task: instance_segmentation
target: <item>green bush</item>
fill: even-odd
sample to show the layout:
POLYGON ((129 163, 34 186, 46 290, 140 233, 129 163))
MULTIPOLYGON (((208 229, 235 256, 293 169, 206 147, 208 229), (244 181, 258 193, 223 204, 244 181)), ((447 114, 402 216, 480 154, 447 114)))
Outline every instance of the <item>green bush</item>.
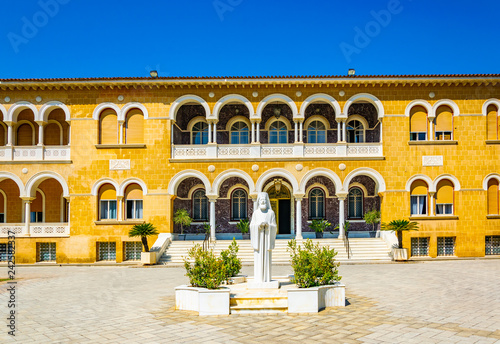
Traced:
POLYGON ((216 257, 212 250, 208 251, 203 250, 202 246, 198 244, 192 247, 188 252, 188 257, 184 259, 184 264, 186 271, 186 275, 189 279, 192 287, 201 287, 211 289, 218 289, 223 282, 238 274, 241 269, 241 260, 237 258, 238 246, 233 238, 233 241, 227 250, 223 250, 220 257, 216 257), (193 260, 192 264, 189 259, 193 260))
POLYGON ((331 226, 331 223, 329 222, 325 219, 313 219, 310 225, 308 226, 316 232, 321 233, 331 226))
POLYGON ((339 264, 335 262, 335 257, 338 253, 328 247, 320 247, 319 244, 313 245, 312 240, 307 239, 303 246, 298 246, 295 240, 288 241, 288 248, 291 258, 291 264, 294 271, 294 276, 292 280, 299 288, 313 287, 323 285, 328 285, 340 280, 342 278, 338 274, 338 269, 339 264))

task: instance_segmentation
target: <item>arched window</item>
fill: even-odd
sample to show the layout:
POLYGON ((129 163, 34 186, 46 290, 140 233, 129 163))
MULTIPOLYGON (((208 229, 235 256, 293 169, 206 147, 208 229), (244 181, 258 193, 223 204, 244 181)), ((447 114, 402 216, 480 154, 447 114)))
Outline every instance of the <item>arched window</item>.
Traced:
POLYGON ((249 130, 248 126, 245 122, 239 121, 238 121, 231 126, 231 144, 248 144, 249 142, 249 130))
POLYGON ((208 220, 208 200, 205 194, 205 190, 201 189, 199 189, 193 193, 193 220, 198 221, 204 221, 208 220))
POLYGON ((196 145, 201 144, 207 144, 208 142, 208 124, 204 122, 200 121, 195 124, 194 125, 192 129, 191 138, 191 143, 196 145))
POLYGON ((487 140, 497 140, 499 139, 498 134, 499 127, 498 116, 498 107, 492 104, 487 107, 487 140))
POLYGON ((427 140, 427 113, 424 107, 420 106, 415 106, 411 109, 410 118, 410 141, 423 141, 427 140))
POLYGON ((25 122, 25 123, 20 124, 17 129, 16 137, 17 141, 16 145, 21 146, 28 146, 35 145, 34 129, 33 128, 30 124, 25 122))
POLYGON ((453 140, 453 112, 449 107, 445 106, 441 106, 436 110, 435 129, 435 140, 453 140))
POLYGON ((271 125, 269 129, 269 143, 274 144, 287 143, 288 139, 288 133, 287 128, 285 123, 281 121, 276 121, 271 124, 271 125))
POLYGON ((4 123, 0 122, 0 146, 5 146, 7 143, 7 130, 4 123))
POLYGON ((113 185, 109 184, 104 184, 99 191, 99 220, 106 220, 117 219, 117 202, 116 191, 113 185))
POLYGON ((361 219, 363 216, 363 195, 362 191, 358 188, 353 188, 349 191, 348 198, 348 218, 351 219, 361 219))
POLYGON ((364 136, 364 127, 361 121, 356 120, 352 120, 347 123, 347 139, 349 143, 362 143, 365 141, 364 136))
POLYGON ((139 144, 144 143, 144 116, 141 110, 137 109, 133 109, 128 112, 126 117, 125 130, 125 143, 130 144, 139 144))
POLYGON ((233 191, 231 198, 232 208, 231 206, 232 211, 231 216, 232 220, 236 220, 245 219, 247 218, 247 194, 244 190, 240 189, 236 189, 238 190, 233 191))
POLYGON ((428 191, 427 193, 428 188, 427 184, 421 180, 417 180, 412 183, 410 194, 411 200, 411 215, 427 215, 427 197, 428 191))
POLYGON ((449 215, 453 214, 454 192, 454 186, 452 182, 448 180, 443 180, 438 183, 437 187, 436 196, 436 215, 449 215))
POLYGON ((63 145, 63 143, 62 126, 56 121, 49 121, 49 123, 45 126, 44 131, 44 144, 47 145, 63 145))
POLYGON ((143 191, 141 187, 137 184, 131 184, 126 188, 125 193, 126 219, 143 219, 143 191))
POLYGON ((488 215, 499 215, 499 182, 497 179, 493 178, 488 181, 488 215))
POLYGON ((99 142, 101 144, 118 144, 118 126, 117 117, 116 113, 112 110, 106 110, 100 115, 99 126, 99 133, 100 137, 99 142))
POLYGON ((324 124, 320 121, 312 121, 308 127, 307 130, 307 139, 308 143, 326 143, 326 128, 324 124))
POLYGON ((315 188, 310 191, 309 196, 309 219, 325 219, 325 195, 324 191, 320 188, 315 188))

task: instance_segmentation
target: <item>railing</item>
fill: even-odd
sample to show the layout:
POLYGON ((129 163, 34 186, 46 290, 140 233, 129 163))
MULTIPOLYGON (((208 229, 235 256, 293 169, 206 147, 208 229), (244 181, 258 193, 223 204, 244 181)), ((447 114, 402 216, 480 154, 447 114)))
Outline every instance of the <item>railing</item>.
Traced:
POLYGON ((4 146, 0 148, 0 161, 70 161, 70 146, 4 146))
POLYGON ((4 224, 0 226, 0 237, 7 237, 13 234, 16 236, 47 237, 65 237, 70 235, 70 228, 68 223, 31 223, 29 226, 28 232, 26 232, 26 224, 20 223, 14 224, 4 224))
POLYGON ((243 159, 266 158, 272 159, 287 158, 372 158, 383 157, 383 148, 382 143, 346 143, 324 144, 308 144, 299 143, 295 144, 244 144, 240 145, 224 144, 190 145, 172 145, 172 158, 181 160, 210 159, 243 159))

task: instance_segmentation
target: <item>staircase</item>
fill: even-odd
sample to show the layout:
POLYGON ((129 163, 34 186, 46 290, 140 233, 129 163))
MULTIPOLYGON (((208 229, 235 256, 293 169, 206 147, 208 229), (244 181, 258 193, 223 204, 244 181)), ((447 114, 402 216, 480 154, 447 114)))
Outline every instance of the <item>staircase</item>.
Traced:
MULTIPOLYGON (((350 260, 348 257, 343 240, 335 239, 312 239, 314 244, 319 243, 320 247, 328 246, 338 252, 336 260, 340 262, 381 261, 391 261, 390 250, 385 241, 379 238, 353 238, 349 239, 350 249, 350 260)), ((196 244, 202 244, 202 241, 172 241, 169 246, 158 262, 158 264, 171 265, 179 265, 183 264, 183 257, 187 256, 188 250, 196 244)), ((273 264, 288 264, 290 261, 290 256, 287 247, 288 239, 277 239, 272 255, 273 264)), ((252 265, 254 258, 250 240, 236 240, 239 247, 238 257, 241 258, 244 265, 252 265)), ((219 240, 210 245, 216 255, 219 255, 221 251, 228 248, 232 240, 219 240)))

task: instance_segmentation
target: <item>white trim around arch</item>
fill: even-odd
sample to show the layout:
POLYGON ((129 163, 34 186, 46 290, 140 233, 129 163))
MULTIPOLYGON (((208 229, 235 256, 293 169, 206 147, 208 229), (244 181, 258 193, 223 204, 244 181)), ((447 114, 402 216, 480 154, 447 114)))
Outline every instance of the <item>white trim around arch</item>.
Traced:
POLYGON ((500 116, 500 100, 495 98, 493 98, 488 100, 483 104, 482 109, 482 115, 485 116, 487 115, 487 109, 489 105, 495 105, 497 108, 497 115, 500 116))
POLYGON ((384 117, 385 113, 385 111, 382 103, 378 98, 371 94, 365 93, 361 93, 353 96, 346 102, 343 109, 343 113, 346 118, 348 116, 348 112, 351 105, 359 101, 366 101, 374 105, 377 110, 378 119, 380 119, 384 117))
POLYGON ((136 109, 140 110, 143 114, 144 119, 148 119, 149 117, 148 111, 146 107, 142 104, 137 102, 131 102, 124 105, 124 106, 120 111, 118 114, 118 121, 124 121, 126 120, 126 116, 129 111, 133 109, 136 109))
POLYGON ((14 174, 13 173, 4 171, 5 172, 0 172, 0 181, 2 181, 6 179, 9 179, 15 182, 17 185, 19 189, 20 198, 25 196, 25 186, 20 178, 14 174))
POLYGON ((0 209, 3 213, 4 215, 4 219, 3 223, 7 223, 7 197, 6 193, 2 190, 0 188, 0 197, 3 197, 3 202, 4 206, 3 209, 0 209))
POLYGON ((300 182, 299 192, 306 192, 305 188, 309 180, 314 177, 319 176, 323 176, 330 179, 333 183, 335 187, 335 193, 342 189, 342 182, 340 178, 336 173, 331 170, 324 168, 317 168, 307 172, 302 178, 300 182))
POLYGON ((186 95, 176 99, 171 105, 169 111, 169 119, 174 120, 175 122, 177 113, 181 106, 186 104, 194 102, 197 103, 202 106, 205 110, 205 115, 208 119, 209 118, 211 114, 210 108, 207 102, 202 98, 198 96, 194 95, 186 95))
POLYGON ((410 179, 409 178, 405 186, 405 190, 408 192, 411 192, 411 186, 415 180, 422 180, 426 182, 427 183, 429 192, 433 192, 437 191, 433 188, 433 184, 434 186, 432 179, 426 175, 422 174, 415 174, 417 175, 413 175, 410 179))
POLYGON ((6 121, 17 122, 17 117, 20 112, 25 109, 30 109, 33 113, 33 120, 36 121, 38 117, 38 110, 35 105, 29 102, 24 101, 20 101, 12 105, 9 109, 7 113, 7 119, 3 120, 6 121))
POLYGON ((0 105, 0 112, 2 115, 2 121, 6 121, 8 120, 7 117, 8 112, 5 107, 1 104, 0 105))
POLYGON ((107 103, 102 103, 96 106, 96 107, 93 112, 93 119, 98 121, 101 114, 104 110, 109 108, 110 109, 114 110, 118 118, 118 115, 119 117, 121 111, 119 107, 115 104, 114 103, 106 102, 107 103))
POLYGON ((127 187, 132 184, 138 184, 141 188, 143 192, 143 196, 148 194, 148 190, 146 185, 145 182, 138 178, 132 177, 122 181, 117 190, 117 196, 124 196, 124 193, 127 187))
POLYGON ((350 183, 353 178, 357 176, 362 176, 362 175, 370 177, 375 181, 376 187, 375 194, 381 193, 386 191, 386 186, 385 181, 382 175, 377 171, 373 169, 369 168, 357 168, 349 173, 346 177, 344 181, 342 190, 348 193, 350 183))
POLYGON ((297 180, 293 174, 287 170, 279 168, 275 168, 267 171, 262 174, 257 181, 255 188, 256 192, 262 192, 265 182, 269 179, 273 177, 282 177, 286 178, 290 182, 293 189, 292 192, 294 194, 301 192, 300 191, 299 185, 297 180))
POLYGON ((461 187, 459 180, 454 176, 450 174, 442 174, 440 175, 434 179, 433 184, 433 190, 437 190, 437 186, 440 181, 444 180, 448 180, 452 182, 454 186, 454 191, 460 191, 461 187))
POLYGON ((341 115, 342 111, 340 106, 337 100, 331 96, 327 94, 321 93, 317 94, 314 94, 305 99, 300 108, 299 116, 303 118, 305 118, 305 112, 307 108, 310 104, 317 103, 326 103, 332 106, 335 112, 335 116, 337 117, 341 115))
POLYGON ((488 189, 488 184, 489 180, 494 179, 496 179, 499 183, 500 185, 500 174, 496 173, 489 173, 483 180, 483 190, 487 191, 488 189))
POLYGON ((114 180, 110 178, 101 178, 94 183, 92 187, 91 194, 94 196, 98 196, 99 190, 101 186, 105 184, 109 184, 113 185, 118 197, 118 191, 119 187, 118 183, 114 180))
POLYGON ((258 105, 256 112, 252 119, 261 120, 262 118, 262 113, 265 107, 270 103, 275 101, 278 102, 287 104, 291 108, 292 112, 292 118, 298 118, 298 110, 297 106, 293 100, 289 97, 285 95, 281 94, 271 94, 263 99, 258 105))
POLYGON ((25 188, 25 195, 33 197, 33 193, 43 181, 51 178, 57 180, 61 186, 63 190, 63 197, 69 197, 69 189, 66 180, 62 176, 57 173, 50 171, 45 171, 34 174, 28 181, 25 188))
POLYGON ((221 186, 226 179, 233 177, 238 177, 246 181, 249 189, 250 194, 255 192, 255 186, 254 182, 248 173, 241 170, 235 169, 231 169, 220 173, 214 180, 212 189, 216 196, 218 196, 220 191, 221 186))
POLYGON ((416 106, 420 106, 424 107, 427 111, 427 114, 428 116, 432 114, 433 112, 431 104, 425 100, 421 99, 411 101, 406 107, 405 110, 405 115, 406 117, 410 117, 411 111, 412 108, 416 106))
POLYGON ((432 116, 435 117, 436 117, 436 110, 441 106, 447 106, 451 108, 453 112, 453 116, 458 116, 460 115, 460 111, 458 105, 453 101, 449 99, 443 99, 438 101, 433 105, 432 112, 432 116))
POLYGON ((195 170, 185 170, 177 173, 169 182, 167 192, 171 195, 177 195, 177 188, 180 183, 184 180, 188 178, 192 177, 200 179, 203 183, 205 187, 206 194, 211 194, 211 190, 212 190, 210 182, 206 176, 202 172, 195 170))
POLYGON ((231 94, 225 96, 218 100, 214 107, 213 113, 208 115, 207 118, 214 119, 218 121, 220 112, 224 106, 232 102, 237 102, 242 104, 246 106, 249 111, 249 118, 253 118, 255 114, 254 109, 252 104, 246 97, 236 94, 231 94))
POLYGON ((38 117, 36 120, 39 121, 47 122, 48 121, 48 117, 52 111, 58 108, 63 110, 65 114, 65 121, 70 122, 71 118, 70 110, 69 109, 64 103, 57 101, 50 101, 43 105, 40 109, 38 117))

